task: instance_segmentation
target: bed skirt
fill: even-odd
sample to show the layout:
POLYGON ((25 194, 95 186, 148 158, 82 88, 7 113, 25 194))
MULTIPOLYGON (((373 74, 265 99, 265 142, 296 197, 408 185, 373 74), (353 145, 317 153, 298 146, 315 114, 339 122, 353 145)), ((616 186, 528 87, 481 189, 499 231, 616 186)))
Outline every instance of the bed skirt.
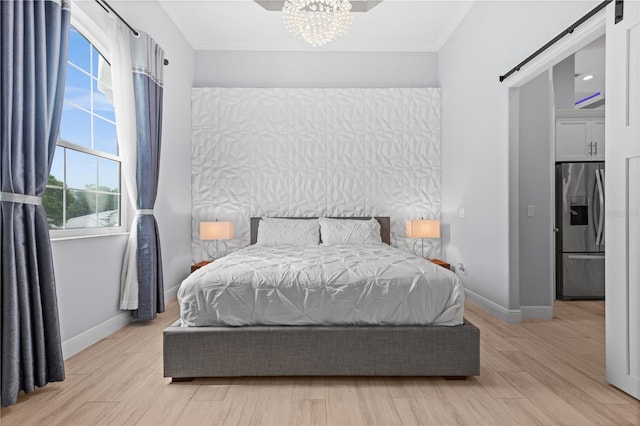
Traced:
POLYGON ((464 325, 456 326, 254 326, 232 327, 180 327, 180 320, 163 331, 163 352, 164 376, 174 378, 263 376, 475 376, 480 374, 480 330, 466 320, 464 325))

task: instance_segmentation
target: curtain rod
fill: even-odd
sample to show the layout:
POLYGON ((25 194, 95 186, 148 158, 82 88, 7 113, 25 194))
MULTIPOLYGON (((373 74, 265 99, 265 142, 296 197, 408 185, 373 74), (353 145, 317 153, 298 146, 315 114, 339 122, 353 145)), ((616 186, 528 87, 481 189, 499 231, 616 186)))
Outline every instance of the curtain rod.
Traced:
MULTIPOLYGON (((505 74, 500 76, 498 81, 502 82, 515 72, 520 71, 521 67, 525 65, 550 47, 565 36, 574 32, 574 30, 612 2, 614 0, 605 0, 589 12, 566 29, 521 62, 505 74)), ((622 20, 623 16, 622 7, 623 9, 623 0, 616 0, 615 21, 616 24, 622 20)))
MULTIPOLYGON (((136 30, 120 15, 104 0, 94 0, 108 13, 112 13, 125 25, 129 28, 129 29, 136 37, 140 35, 138 31, 136 30)), ((169 61, 166 59, 164 59, 164 64, 165 66, 169 64, 169 61)))

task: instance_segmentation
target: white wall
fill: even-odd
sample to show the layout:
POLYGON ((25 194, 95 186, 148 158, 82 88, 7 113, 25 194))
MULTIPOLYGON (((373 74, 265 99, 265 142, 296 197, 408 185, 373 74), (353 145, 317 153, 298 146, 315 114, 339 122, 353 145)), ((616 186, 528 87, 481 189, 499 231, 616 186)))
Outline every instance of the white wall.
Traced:
POLYGON ((553 81, 555 105, 556 109, 575 109, 575 55, 571 55, 562 61, 553 66, 553 81))
POLYGON ((414 88, 437 87, 437 53, 389 53, 367 52, 242 52, 196 51, 195 62, 194 87, 268 87, 345 88, 380 88, 395 87, 414 88))
POLYGON ((554 126, 550 74, 546 72, 519 88, 519 114, 518 163, 517 170, 511 170, 512 177, 516 172, 518 176, 518 209, 514 212, 519 218, 518 240, 519 244, 519 299, 523 317, 533 316, 551 318, 553 299, 553 254, 555 250, 553 243, 554 209, 553 204, 554 146, 550 136, 554 126), (529 216, 527 212, 528 205, 534 207, 533 216, 529 216))
POLYGON ((118 310, 119 298, 119 282, 114 280, 118 277, 127 240, 127 235, 119 235, 104 237, 53 241, 53 253, 61 327, 62 342, 66 342, 93 327, 112 319, 123 312, 118 310))
MULTIPOLYGON (((192 202, 193 206, 192 249, 194 260, 207 259, 199 235, 199 223, 217 218, 234 222, 234 239, 228 242, 229 252, 250 244, 250 217, 267 216, 307 217, 314 216, 391 216, 391 245, 411 252, 418 240, 405 238, 405 222, 413 218, 440 219, 440 88, 404 89, 323 89, 195 88, 193 92, 193 157, 192 202)), ((440 240, 426 239, 424 257, 440 257, 440 240)))
POLYGON ((450 229, 450 239, 445 249, 445 258, 454 264, 464 262, 467 273, 462 277, 471 299, 484 304, 496 314, 508 320, 519 307, 519 290, 509 279, 509 89, 498 78, 599 3, 598 1, 520 1, 516 2, 482 1, 476 3, 439 53, 438 62, 440 83, 443 91, 443 151, 442 156, 443 220, 450 229), (458 217, 459 208, 467 210, 464 218, 458 217))
MULTIPOLYGON (((155 210, 159 227, 162 248, 165 292, 170 298, 174 295, 181 280, 189 273, 190 257, 190 225, 191 221, 190 182, 191 166, 190 91, 193 73, 193 50, 158 3, 144 1, 112 2, 117 11, 135 27, 147 32, 163 47, 170 64, 165 70, 164 95, 164 115, 159 186, 155 210)), ((102 237, 56 241, 52 243, 54 256, 62 338, 65 357, 69 356, 108 334, 128 321, 128 314, 118 310, 120 268, 127 236, 102 237)), ((96 19, 96 25, 106 26, 106 13, 94 2, 78 2, 73 4, 74 9, 79 8, 96 19)))

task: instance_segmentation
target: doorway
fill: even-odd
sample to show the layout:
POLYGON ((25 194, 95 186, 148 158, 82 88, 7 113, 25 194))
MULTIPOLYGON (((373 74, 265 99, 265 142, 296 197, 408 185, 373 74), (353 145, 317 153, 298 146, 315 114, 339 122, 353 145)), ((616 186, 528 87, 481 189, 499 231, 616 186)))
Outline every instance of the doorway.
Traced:
POLYGON ((603 197, 604 166, 605 36, 602 35, 512 91, 512 114, 517 126, 514 136, 517 143, 511 144, 512 232, 517 234, 517 280, 519 287, 521 319, 541 318, 552 319, 554 300, 602 299, 604 295, 604 241, 602 224, 604 220, 603 197), (562 172, 571 177, 571 185, 557 186, 563 179, 562 172), (591 170, 598 167, 597 183, 591 170))
POLYGON ((510 267, 511 292, 519 300, 521 318, 553 318, 553 304, 556 294, 555 277, 555 160, 555 131, 556 109, 575 109, 576 96, 581 96, 582 85, 576 84, 575 69, 575 54, 605 35, 605 15, 601 14, 593 17, 575 30, 571 36, 558 42, 505 82, 509 87, 510 102, 509 189, 510 267), (563 70, 560 65, 564 65, 565 76, 570 84, 554 85, 554 70, 557 78, 563 70), (570 67, 567 66, 568 58, 572 58, 570 67))

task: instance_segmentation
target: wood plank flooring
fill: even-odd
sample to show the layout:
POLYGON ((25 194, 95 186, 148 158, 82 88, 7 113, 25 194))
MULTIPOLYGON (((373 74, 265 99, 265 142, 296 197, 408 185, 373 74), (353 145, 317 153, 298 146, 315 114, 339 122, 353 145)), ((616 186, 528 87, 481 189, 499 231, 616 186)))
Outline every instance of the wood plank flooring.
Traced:
POLYGON ((640 425, 640 402, 607 384, 605 379, 604 306, 603 302, 556 302, 556 317, 553 321, 531 320, 517 325, 504 323, 471 304, 467 304, 465 316, 481 329, 481 375, 466 381, 448 381, 442 378, 369 378, 333 377, 241 378, 196 379, 192 382, 171 384, 162 375, 162 330, 178 317, 178 304, 174 301, 167 304, 167 311, 150 324, 131 324, 66 361, 67 378, 64 382, 51 384, 27 396, 22 395, 17 405, 1 410, 1 425, 361 425, 417 425, 421 424, 516 425, 556 424, 569 425, 640 425))

